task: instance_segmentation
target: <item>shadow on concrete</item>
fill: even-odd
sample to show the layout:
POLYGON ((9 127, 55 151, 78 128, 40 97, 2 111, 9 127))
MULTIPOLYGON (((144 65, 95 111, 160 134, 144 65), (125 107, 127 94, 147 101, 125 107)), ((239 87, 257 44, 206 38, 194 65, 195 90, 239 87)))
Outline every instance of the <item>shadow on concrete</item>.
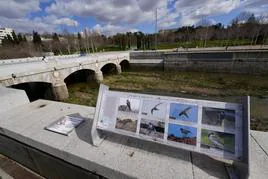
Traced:
POLYGON ((93 123, 93 119, 87 118, 86 118, 82 116, 78 113, 74 113, 76 114, 70 114, 69 116, 77 117, 85 119, 85 121, 79 125, 79 126, 75 128, 75 131, 79 139, 85 142, 91 144, 89 145, 93 145, 93 143, 91 133, 90 131, 93 123))

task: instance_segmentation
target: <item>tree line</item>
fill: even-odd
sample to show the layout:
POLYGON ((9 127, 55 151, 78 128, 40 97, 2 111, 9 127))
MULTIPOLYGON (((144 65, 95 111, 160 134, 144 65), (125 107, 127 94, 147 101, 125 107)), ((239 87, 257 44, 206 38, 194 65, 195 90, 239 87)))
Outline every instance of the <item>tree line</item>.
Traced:
POLYGON ((226 27, 221 23, 210 25, 205 19, 197 26, 184 26, 179 28, 166 30, 161 30, 156 34, 149 34, 141 32, 134 32, 118 33, 112 36, 106 36, 90 30, 86 29, 82 32, 75 34, 65 30, 61 33, 46 33, 41 35, 37 32, 33 31, 31 40, 27 41, 25 35, 20 33, 17 35, 13 30, 12 35, 13 36, 7 35, 3 41, 2 47, 0 47, 0 58, 4 58, 1 54, 5 49, 14 48, 19 48, 22 52, 24 49, 25 56, 30 55, 37 55, 41 52, 54 52, 55 55, 61 54, 84 53, 92 53, 102 51, 129 50, 131 49, 146 50, 151 49, 149 50, 168 48, 176 48, 181 47, 185 48, 196 47, 224 46, 226 47, 236 45, 250 45, 267 44, 268 34, 268 25, 265 21, 264 17, 257 17, 253 14, 245 13, 241 13, 239 16, 232 20, 231 24, 226 27))

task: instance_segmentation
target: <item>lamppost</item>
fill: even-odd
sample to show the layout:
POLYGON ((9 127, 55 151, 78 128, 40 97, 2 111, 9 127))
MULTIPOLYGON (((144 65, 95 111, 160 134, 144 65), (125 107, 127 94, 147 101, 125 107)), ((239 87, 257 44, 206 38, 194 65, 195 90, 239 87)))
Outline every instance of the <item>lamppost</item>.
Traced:
POLYGON ((157 24, 158 26, 158 20, 157 13, 158 9, 156 7, 155 16, 155 21, 156 19, 155 26, 155 50, 157 50, 157 42, 158 44, 157 39, 157 35, 158 31, 157 33, 158 28, 157 24))

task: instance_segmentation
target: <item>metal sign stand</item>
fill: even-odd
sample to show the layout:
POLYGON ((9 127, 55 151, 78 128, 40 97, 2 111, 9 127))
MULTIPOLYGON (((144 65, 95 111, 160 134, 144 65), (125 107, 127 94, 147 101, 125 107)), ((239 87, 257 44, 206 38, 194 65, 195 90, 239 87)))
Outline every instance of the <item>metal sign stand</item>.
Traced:
POLYGON ((97 104, 96 106, 94 118, 91 130, 91 134, 93 145, 98 147, 104 139, 101 133, 101 131, 97 129, 97 125, 100 111, 101 104, 104 93, 104 92, 109 90, 109 87, 105 85, 101 84, 99 89, 97 104))

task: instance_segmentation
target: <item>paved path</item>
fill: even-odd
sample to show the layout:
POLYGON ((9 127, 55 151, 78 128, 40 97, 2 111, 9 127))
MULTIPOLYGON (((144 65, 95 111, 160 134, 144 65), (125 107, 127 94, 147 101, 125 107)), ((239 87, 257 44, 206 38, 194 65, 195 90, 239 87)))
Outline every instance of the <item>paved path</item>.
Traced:
POLYGON ((5 179, 40 179, 44 178, 34 173, 28 169, 27 169, 16 162, 0 154, 0 178, 5 179))
MULTIPOLYGON (((108 178, 124 178, 128 177, 133 178, 184 178, 195 179, 220 178, 228 178, 227 172, 224 164, 206 156, 177 149, 164 148, 154 144, 150 144, 124 138, 116 137, 112 135, 105 139, 99 147, 92 146, 90 134, 90 129, 95 108, 57 102, 43 100, 39 100, 29 104, 14 108, 10 111, 0 113, 0 134, 8 136, 32 147, 59 158, 74 165, 108 178), (82 116, 87 118, 86 122, 80 126, 67 137, 59 134, 44 130, 44 127, 65 115, 72 114, 78 112, 82 116)), ((251 131, 251 178, 266 178, 268 175, 268 133, 251 131)))

